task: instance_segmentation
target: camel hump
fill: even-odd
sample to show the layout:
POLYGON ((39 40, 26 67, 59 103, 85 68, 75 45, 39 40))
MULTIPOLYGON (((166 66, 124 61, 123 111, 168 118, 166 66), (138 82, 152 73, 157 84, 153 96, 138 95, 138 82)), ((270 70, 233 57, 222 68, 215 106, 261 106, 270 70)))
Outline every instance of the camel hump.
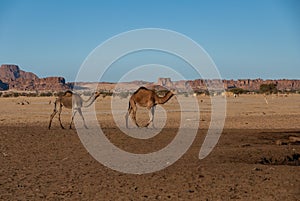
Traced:
POLYGON ((141 90, 145 90, 149 91, 150 90, 145 87, 143 86, 141 87, 133 93, 135 94, 137 93, 141 90))
POLYGON ((72 96, 73 92, 71 90, 67 90, 64 94, 64 96, 72 96))
POLYGON ((150 90, 143 86, 138 89, 139 90, 143 90, 141 89, 146 90, 150 90))

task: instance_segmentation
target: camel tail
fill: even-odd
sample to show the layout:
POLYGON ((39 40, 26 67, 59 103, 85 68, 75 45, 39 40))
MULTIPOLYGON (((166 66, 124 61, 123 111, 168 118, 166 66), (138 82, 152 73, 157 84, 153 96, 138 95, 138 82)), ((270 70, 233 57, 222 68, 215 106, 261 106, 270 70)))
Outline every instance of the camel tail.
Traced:
POLYGON ((131 107, 131 105, 129 100, 128 107, 128 111, 131 107))
POLYGON ((130 101, 129 102, 128 109, 125 116, 125 120, 126 128, 128 128, 128 117, 130 114, 129 113, 131 108, 130 101))

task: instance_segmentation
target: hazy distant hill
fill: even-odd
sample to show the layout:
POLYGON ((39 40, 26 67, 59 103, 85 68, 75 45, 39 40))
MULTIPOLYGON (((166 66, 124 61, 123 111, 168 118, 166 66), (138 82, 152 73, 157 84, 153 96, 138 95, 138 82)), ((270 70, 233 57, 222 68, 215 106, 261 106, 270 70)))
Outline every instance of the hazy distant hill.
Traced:
MULTIPOLYGON (((6 90, 43 91, 61 91, 73 88, 74 86, 78 89, 97 89, 114 92, 129 91, 135 91, 138 87, 143 86, 158 90, 162 90, 166 88, 170 89, 175 88, 182 91, 186 91, 191 89, 195 91, 202 91, 207 89, 207 84, 212 86, 220 81, 216 80, 202 80, 204 79, 189 80, 173 81, 169 78, 158 78, 157 82, 136 81, 119 83, 101 82, 102 83, 94 82, 66 83, 64 77, 52 77, 40 78, 33 73, 23 71, 16 65, 11 65, 5 64, 0 66, 0 91, 6 90)), ((285 79, 277 80, 249 79, 241 79, 237 80, 222 80, 225 89, 240 88, 251 91, 259 91, 260 85, 273 83, 276 84, 278 90, 287 91, 300 91, 300 80, 289 80, 285 79)))

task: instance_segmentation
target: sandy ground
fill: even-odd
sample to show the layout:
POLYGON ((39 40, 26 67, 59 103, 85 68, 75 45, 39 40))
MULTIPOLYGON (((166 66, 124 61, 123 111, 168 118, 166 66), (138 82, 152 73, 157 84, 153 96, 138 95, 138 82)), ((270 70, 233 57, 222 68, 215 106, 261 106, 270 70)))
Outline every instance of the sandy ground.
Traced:
MULTIPOLYGON (((53 109, 53 104, 49 104, 50 99, 53 103, 54 97, 36 98, 19 97, 15 98, 0 98, 0 129, 0 200, 291 200, 300 200, 300 171, 299 161, 290 160, 295 154, 300 153, 300 144, 275 145, 275 141, 279 139, 284 140, 291 136, 300 136, 300 95, 290 95, 286 97, 267 96, 268 105, 261 95, 245 95, 237 98, 231 97, 227 99, 227 109, 224 130, 217 145, 209 156, 202 160, 198 159, 200 148, 210 123, 211 111, 211 105, 209 97, 198 97, 200 112, 200 127, 197 131, 197 135, 192 145, 180 159, 170 166, 160 171, 140 175, 123 173, 111 169, 101 164, 90 155, 81 142, 75 128, 61 130, 56 116, 53 122, 51 130, 48 130, 49 117, 53 109), (26 100, 31 104, 20 105, 16 103, 26 100)), ((126 135, 122 131, 131 133, 138 132, 131 123, 129 129, 125 129, 122 121, 128 105, 128 99, 107 98, 96 100, 96 110, 97 120, 107 138, 118 147, 129 152, 142 154, 157 151, 168 145, 175 137, 181 121, 179 99, 173 98, 162 107, 158 107, 155 117, 156 129, 148 129, 159 133, 148 139, 137 139, 126 135), (111 115, 111 107, 115 113, 111 115)), ((146 123, 148 116, 147 111, 140 108, 137 115, 138 121, 141 125, 146 123)), ((63 124, 68 128, 71 114, 69 110, 63 110, 62 117, 63 124)), ((86 116, 89 131, 95 129, 95 124, 86 116)), ((198 120, 196 116, 190 122, 198 120)), ((189 98, 183 99, 188 104, 189 98)), ((190 135, 187 129, 186 135, 190 135)))

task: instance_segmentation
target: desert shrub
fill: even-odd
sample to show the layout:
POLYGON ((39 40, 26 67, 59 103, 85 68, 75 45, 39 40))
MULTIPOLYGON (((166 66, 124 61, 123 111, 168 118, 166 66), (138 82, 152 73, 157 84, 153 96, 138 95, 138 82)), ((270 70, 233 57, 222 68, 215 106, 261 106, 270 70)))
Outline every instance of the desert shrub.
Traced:
POLYGON ((127 98, 129 96, 129 92, 120 92, 119 95, 120 98, 127 98))
POLYGON ((198 90, 193 92, 196 93, 198 95, 206 94, 205 93, 205 91, 198 90))
POLYGON ((30 92, 32 93, 28 93, 27 96, 28 97, 37 97, 38 94, 36 93, 30 92))
POLYGON ((289 93, 293 93, 293 94, 297 93, 297 90, 293 89, 292 88, 289 92, 289 93))
POLYGON ((260 87, 260 93, 264 93, 269 94, 276 93, 278 92, 277 87, 277 85, 273 83, 269 84, 261 84, 260 87))
POLYGON ((241 88, 234 88, 229 91, 235 94, 245 94, 249 92, 248 90, 245 90, 241 88))
POLYGON ((4 97, 12 97, 13 94, 11 93, 5 93, 1 96, 4 97))
POLYGON ((52 92, 43 92, 39 94, 39 96, 44 97, 48 97, 53 95, 52 92))
POLYGON ((210 94, 209 90, 205 90, 204 93, 206 96, 209 96, 210 94))
POLYGON ((103 94, 107 96, 111 96, 116 95, 114 93, 109 91, 110 92, 104 91, 100 93, 103 94))
POLYGON ((3 93, 1 91, 0 93, 0 97, 1 97, 3 93))
POLYGON ((85 96, 90 96, 94 93, 91 91, 86 90, 85 92, 84 90, 82 94, 85 96))
POLYGON ((17 92, 15 92, 11 95, 13 95, 13 97, 19 97, 19 93, 17 92))
POLYGON ((189 93, 186 92, 182 95, 184 95, 184 97, 189 97, 189 93))

